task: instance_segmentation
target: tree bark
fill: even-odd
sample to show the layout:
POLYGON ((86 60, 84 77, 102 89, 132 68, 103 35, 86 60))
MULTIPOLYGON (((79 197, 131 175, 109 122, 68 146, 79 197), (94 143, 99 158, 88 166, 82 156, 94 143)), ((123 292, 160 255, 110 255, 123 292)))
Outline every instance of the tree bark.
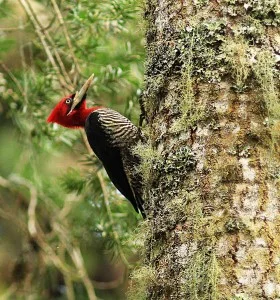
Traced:
POLYGON ((279 165, 278 145, 279 139, 279 72, 280 34, 278 25, 280 20, 278 0, 251 1, 233 0, 229 1, 203 0, 148 0, 145 9, 147 54, 145 86, 141 104, 147 124, 146 129, 149 140, 147 145, 139 145, 138 151, 143 159, 141 167, 145 183, 145 204, 148 215, 148 224, 145 233, 146 265, 133 277, 135 286, 142 280, 142 297, 149 299, 280 299, 280 270, 279 165))

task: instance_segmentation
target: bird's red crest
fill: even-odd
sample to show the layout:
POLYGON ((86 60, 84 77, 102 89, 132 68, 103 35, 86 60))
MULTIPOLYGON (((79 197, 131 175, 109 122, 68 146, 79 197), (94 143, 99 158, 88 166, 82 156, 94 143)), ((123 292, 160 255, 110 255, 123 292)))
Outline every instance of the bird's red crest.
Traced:
POLYGON ((47 120, 47 122, 54 123, 59 123, 67 114, 70 108, 68 104, 66 102, 67 99, 71 99, 71 95, 67 97, 64 97, 55 107, 52 111, 47 120))
POLYGON ((69 95, 69 96, 62 98, 60 101, 54 108, 47 119, 47 122, 52 123, 56 123, 65 127, 70 128, 75 128, 84 127, 87 116, 93 111, 99 108, 100 107, 86 108, 86 99, 82 100, 82 101, 68 116, 68 112, 69 113, 74 95, 69 95))

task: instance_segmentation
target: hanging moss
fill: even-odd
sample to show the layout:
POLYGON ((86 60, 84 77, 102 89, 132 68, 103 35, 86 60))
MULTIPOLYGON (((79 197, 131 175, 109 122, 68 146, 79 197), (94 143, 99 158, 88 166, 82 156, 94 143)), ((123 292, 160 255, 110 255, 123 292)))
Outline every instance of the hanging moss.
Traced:
POLYGON ((173 123, 171 130, 172 132, 177 133, 188 130, 190 127, 194 126, 197 122, 203 118, 205 109, 203 104, 197 102, 193 90, 192 67, 191 65, 188 65, 186 70, 182 76, 182 97, 180 102, 180 106, 179 111, 180 109, 181 114, 180 118, 173 123))
POLYGON ((162 165, 163 161, 161 155, 159 151, 155 149, 149 141, 145 142, 147 143, 140 143, 135 146, 134 151, 141 159, 141 163, 139 169, 140 173, 142 174, 143 184, 145 185, 149 184, 149 182, 151 178, 151 172, 155 169, 159 168, 158 165, 162 165))
POLYGON ((235 82, 234 88, 239 92, 243 92, 246 88, 246 81, 250 73, 250 64, 248 55, 249 47, 248 43, 244 40, 239 38, 238 40, 230 38, 230 39, 226 41, 223 45, 223 51, 225 59, 229 66, 232 71, 232 77, 234 78, 235 82))
POLYGON ((183 278, 185 278, 185 283, 183 283, 181 288, 182 292, 185 296, 184 300, 185 299, 192 300, 214 300, 218 299, 217 292, 217 282, 219 273, 219 269, 216 258, 214 253, 206 248, 202 248, 191 257, 189 262, 183 272, 183 278))
POLYGON ((159 73, 159 75, 153 77, 153 80, 146 84, 145 92, 143 94, 143 108, 148 119, 151 119, 152 117, 157 111, 158 104, 161 98, 161 95, 164 95, 165 85, 165 81, 166 81, 163 75, 159 73))
POLYGON ((128 300, 143 300, 147 299, 149 287, 155 284, 156 278, 156 272, 154 268, 150 266, 142 266, 142 267, 135 269, 132 273, 130 278, 131 278, 130 286, 129 291, 127 295, 128 300))
POLYGON ((280 103, 278 94, 274 77, 275 71, 274 66, 275 68, 275 59, 272 55, 270 51, 262 50, 257 54, 256 58, 256 62, 253 66, 253 70, 256 77, 260 85, 263 95, 263 97, 267 105, 268 110, 271 117, 276 119, 280 119, 280 103))
POLYGON ((136 266, 132 272, 130 276, 130 282, 128 290, 127 297, 130 300, 143 300, 147 299, 148 290, 150 285, 154 284, 156 280, 156 276, 155 269, 151 266, 146 265, 145 260, 145 255, 147 252, 147 243, 151 242, 152 236, 152 227, 150 222, 147 218, 145 221, 141 222, 139 226, 137 227, 133 236, 131 236, 131 240, 128 241, 127 245, 132 244, 138 250, 138 254, 141 258, 140 265, 136 266))
POLYGON ((274 148, 279 141, 280 136, 279 132, 280 126, 280 105, 279 94, 276 82, 275 73, 276 75, 275 64, 275 60, 270 51, 262 50, 257 54, 256 58, 256 62, 253 66, 253 70, 261 89, 263 96, 268 112, 269 117, 268 121, 268 125, 270 126, 272 138, 272 148, 274 148))

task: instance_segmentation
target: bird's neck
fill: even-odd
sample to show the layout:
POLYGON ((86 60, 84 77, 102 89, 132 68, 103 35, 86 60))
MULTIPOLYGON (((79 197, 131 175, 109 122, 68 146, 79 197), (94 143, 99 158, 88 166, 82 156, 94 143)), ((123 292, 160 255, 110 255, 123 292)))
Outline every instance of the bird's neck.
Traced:
POLYGON ((93 106, 95 107, 87 108, 86 108, 80 112, 76 119, 78 123, 77 127, 84 127, 85 125, 86 120, 89 115, 94 111, 100 108, 102 106, 93 106))
POLYGON ((63 124, 62 122, 56 122, 66 127, 71 128, 78 128, 85 127, 85 123, 88 116, 94 111, 102 107, 100 106, 93 106, 95 107, 88 108, 84 107, 83 109, 75 110, 70 114, 71 118, 65 117, 67 118, 63 120, 63 124))

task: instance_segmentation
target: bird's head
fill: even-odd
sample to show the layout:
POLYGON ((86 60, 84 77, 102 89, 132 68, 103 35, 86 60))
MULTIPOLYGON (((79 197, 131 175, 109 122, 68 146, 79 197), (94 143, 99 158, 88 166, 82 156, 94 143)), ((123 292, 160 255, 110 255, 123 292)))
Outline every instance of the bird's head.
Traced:
POLYGON ((77 128, 85 126, 85 122, 89 114, 100 107, 96 107, 88 108, 86 106, 86 93, 93 79, 93 74, 86 82, 79 92, 62 98, 59 102, 54 108, 48 117, 47 122, 52 123, 56 123, 65 127, 70 128, 77 128))
POLYGON ((76 94, 72 94, 61 99, 51 112, 47 120, 47 122, 52 123, 56 123, 65 127, 72 128, 77 128, 82 127, 85 125, 85 121, 89 113, 87 108, 86 107, 86 95, 81 101, 72 111, 71 109, 75 95, 76 94))

